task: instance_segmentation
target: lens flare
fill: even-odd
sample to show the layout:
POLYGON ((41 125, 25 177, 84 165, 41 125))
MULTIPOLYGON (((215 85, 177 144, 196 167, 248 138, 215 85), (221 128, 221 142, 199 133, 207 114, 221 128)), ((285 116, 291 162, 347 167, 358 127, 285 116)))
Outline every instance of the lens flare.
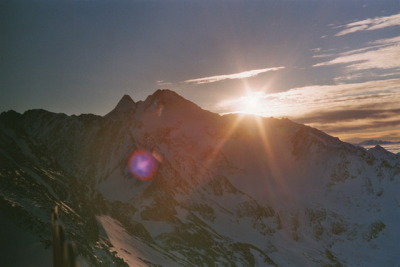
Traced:
POLYGON ((128 165, 131 172, 134 176, 140 180, 147 181, 145 180, 150 180, 153 178, 157 171, 158 167, 158 162, 151 152, 143 150, 137 150, 130 157, 128 165))

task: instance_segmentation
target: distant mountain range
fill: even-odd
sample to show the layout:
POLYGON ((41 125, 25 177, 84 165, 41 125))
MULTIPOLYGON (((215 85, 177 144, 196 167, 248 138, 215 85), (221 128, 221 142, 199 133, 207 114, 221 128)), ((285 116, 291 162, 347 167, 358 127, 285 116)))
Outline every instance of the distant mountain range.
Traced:
POLYGON ((359 143, 357 144, 360 145, 365 146, 372 145, 376 145, 393 144, 399 144, 400 142, 387 141, 379 140, 369 139, 371 140, 366 140, 359 143))
MULTIPOLYGON (((51 266, 53 242, 51 213, 58 206, 58 219, 65 229, 65 238, 76 245, 77 261, 85 266, 394 266, 400 262, 398 250, 400 237, 400 157, 378 147, 368 150, 343 142, 316 129, 284 119, 263 118, 239 115, 220 115, 204 110, 170 90, 159 90, 143 101, 135 102, 128 96, 124 96, 113 111, 104 116, 90 115, 69 116, 42 110, 29 110, 22 114, 12 111, 0 113, 0 247, 1 266, 51 266), (157 162, 153 177, 138 180, 132 173, 133 156, 144 151, 157 162)), ((152 165, 140 157, 138 169, 152 165)))

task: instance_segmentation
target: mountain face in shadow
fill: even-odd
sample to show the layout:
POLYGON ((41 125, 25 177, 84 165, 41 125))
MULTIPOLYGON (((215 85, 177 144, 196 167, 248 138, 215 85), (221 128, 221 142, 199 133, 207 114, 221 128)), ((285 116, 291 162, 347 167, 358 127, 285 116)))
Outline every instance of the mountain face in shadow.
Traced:
POLYGON ((38 267, 52 261, 51 214, 54 207, 58 206, 59 218, 64 226, 67 239, 75 243, 79 261, 82 265, 109 266, 332 266, 391 266, 399 262, 398 248, 400 215, 397 211, 400 204, 400 157, 392 153, 371 151, 345 143, 320 131, 285 119, 263 118, 246 115, 218 115, 205 110, 169 90, 159 90, 143 101, 136 102, 128 96, 123 97, 114 110, 102 117, 88 114, 78 116, 52 113, 44 110, 31 110, 21 114, 12 111, 1 113, 0 121, 0 228, 9 241, 2 243, 0 258, 7 258, 7 266, 17 266, 21 258, 29 256, 38 267), (135 178, 130 165, 131 159, 139 151, 145 151, 155 159, 158 167, 151 179, 144 181, 135 178))

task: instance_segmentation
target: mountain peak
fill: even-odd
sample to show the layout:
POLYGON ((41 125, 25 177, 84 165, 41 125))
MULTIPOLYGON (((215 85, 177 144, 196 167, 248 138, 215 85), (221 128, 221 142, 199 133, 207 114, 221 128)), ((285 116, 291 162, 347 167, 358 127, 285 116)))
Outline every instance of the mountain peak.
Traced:
POLYGON ((153 106, 163 105, 164 106, 178 106, 185 105, 186 107, 191 106, 195 106, 195 104, 184 98, 175 92, 171 90, 167 89, 159 89, 152 94, 153 95, 148 96, 144 102, 146 107, 147 108, 153 106))
POLYGON ((111 112, 106 115, 107 116, 111 114, 118 113, 124 113, 135 109, 136 104, 133 100, 129 95, 124 95, 120 100, 116 106, 111 112))
POLYGON ((203 109, 193 102, 185 98, 174 91, 167 89, 159 89, 152 94, 148 96, 145 100, 138 105, 138 110, 147 112, 150 111, 157 111, 157 114, 173 114, 172 117, 179 117, 187 119, 190 118, 192 119, 206 116, 219 117, 219 115, 213 113, 203 109))
POLYGON ((117 107, 121 105, 127 105, 125 104, 131 105, 135 103, 132 98, 128 95, 124 95, 120 100, 117 105, 117 107))
POLYGON ((157 91, 153 93, 150 97, 153 99, 161 99, 167 101, 174 101, 172 102, 179 100, 187 100, 175 92, 171 90, 167 89, 158 89, 157 91))

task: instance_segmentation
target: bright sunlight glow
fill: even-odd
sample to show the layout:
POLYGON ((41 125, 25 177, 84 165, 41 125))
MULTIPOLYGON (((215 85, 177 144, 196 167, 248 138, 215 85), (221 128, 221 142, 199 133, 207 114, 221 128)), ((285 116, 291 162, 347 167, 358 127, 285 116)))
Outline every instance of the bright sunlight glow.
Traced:
POLYGON ((238 109, 240 113, 243 113, 257 115, 262 115, 265 111, 264 109, 265 107, 262 102, 263 94, 259 92, 249 92, 246 96, 242 97, 238 104, 238 109))

